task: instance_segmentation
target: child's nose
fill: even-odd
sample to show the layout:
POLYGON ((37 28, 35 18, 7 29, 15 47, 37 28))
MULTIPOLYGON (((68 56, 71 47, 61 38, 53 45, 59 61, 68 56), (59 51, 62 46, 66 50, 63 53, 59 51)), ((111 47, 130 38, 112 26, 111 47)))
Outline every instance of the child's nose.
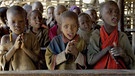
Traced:
POLYGON ((16 21, 15 26, 19 26, 19 22, 17 22, 16 21))
POLYGON ((36 17, 36 22, 40 22, 41 20, 38 18, 40 17, 36 17))
POLYGON ((73 28, 71 27, 69 27, 69 31, 73 31, 73 28))

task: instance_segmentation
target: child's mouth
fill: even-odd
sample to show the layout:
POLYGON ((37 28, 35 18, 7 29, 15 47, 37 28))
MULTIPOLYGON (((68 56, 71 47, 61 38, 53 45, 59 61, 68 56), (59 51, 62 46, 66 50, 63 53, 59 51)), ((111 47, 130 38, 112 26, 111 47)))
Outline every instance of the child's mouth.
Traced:
POLYGON ((112 22, 114 23, 118 23, 118 18, 114 17, 113 19, 112 17, 112 22))
POLYGON ((68 34, 68 35, 71 39, 73 36, 73 34, 68 34))

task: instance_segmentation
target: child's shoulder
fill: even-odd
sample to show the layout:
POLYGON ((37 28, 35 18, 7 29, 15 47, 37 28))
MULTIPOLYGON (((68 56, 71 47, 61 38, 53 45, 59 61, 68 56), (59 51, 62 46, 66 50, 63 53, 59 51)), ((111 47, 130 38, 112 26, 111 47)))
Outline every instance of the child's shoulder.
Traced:
POLYGON ((24 38, 25 38, 32 41, 36 39, 37 39, 35 35, 33 33, 29 32, 25 32, 24 34, 24 38))
POLYGON ((126 33, 119 31, 119 39, 126 38, 128 38, 126 33))
POLYGON ((41 28, 42 32, 44 33, 48 33, 48 29, 46 28, 41 28))
POLYGON ((96 37, 100 36, 100 32, 99 29, 97 29, 93 31, 92 30, 91 37, 96 37))
POLYGON ((10 41, 10 39, 9 34, 5 34, 7 35, 3 35, 1 39, 1 43, 4 44, 10 41))
POLYGON ((56 36, 51 40, 51 42, 54 41, 62 41, 62 35, 61 34, 56 36))

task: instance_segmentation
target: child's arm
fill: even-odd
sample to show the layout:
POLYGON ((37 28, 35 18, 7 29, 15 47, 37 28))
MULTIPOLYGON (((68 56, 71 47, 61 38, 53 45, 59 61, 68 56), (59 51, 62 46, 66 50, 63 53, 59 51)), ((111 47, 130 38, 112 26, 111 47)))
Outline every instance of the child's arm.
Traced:
MULTIPOLYGON (((16 39, 15 43, 14 44, 10 50, 6 53, 5 58, 6 56, 6 61, 9 61, 16 51, 18 48, 19 50, 20 44, 20 39, 19 41, 20 37, 20 34, 16 39)), ((5 35, 6 36, 3 36, 1 40, 1 44, 3 45, 8 42, 7 41, 9 38, 9 36, 5 35)))
POLYGON ((49 70, 54 70, 55 69, 56 61, 56 55, 54 55, 51 51, 49 47, 46 48, 45 56, 46 64, 49 70))
POLYGON ((109 46, 99 52, 93 55, 93 59, 92 57, 91 61, 88 62, 89 65, 93 65, 97 63, 107 52, 111 49, 111 46, 109 46))

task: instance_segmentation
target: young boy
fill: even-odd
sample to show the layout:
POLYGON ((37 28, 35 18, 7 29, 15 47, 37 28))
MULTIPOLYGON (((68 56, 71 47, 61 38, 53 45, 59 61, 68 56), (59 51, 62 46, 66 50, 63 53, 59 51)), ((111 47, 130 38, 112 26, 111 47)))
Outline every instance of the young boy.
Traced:
POLYGON ((49 8, 48 6, 47 13, 48 18, 46 22, 48 27, 50 28, 54 26, 56 21, 55 22, 54 13, 54 9, 56 9, 52 6, 50 6, 49 8))
POLYGON ((43 65, 38 67, 40 68, 38 69, 47 69, 47 67, 46 67, 44 59, 46 58, 44 58, 45 50, 45 49, 48 45, 50 41, 49 42, 48 29, 43 29, 45 28, 41 27, 42 23, 42 14, 37 10, 33 10, 29 15, 29 22, 31 26, 31 28, 26 32, 28 32, 36 36, 40 45, 41 49, 40 50, 40 63, 43 65))
POLYGON ((100 29, 100 25, 97 24, 97 22, 98 18, 97 13, 95 9, 92 8, 88 10, 84 13, 86 13, 91 17, 92 23, 92 29, 96 30, 94 29, 100 29))
POLYGON ((80 13, 78 17, 79 23, 79 28, 78 32, 79 36, 83 38, 88 45, 89 41, 92 31, 92 21, 89 15, 85 13, 81 13, 81 15, 80 13))
MULTIPOLYGON (((37 1, 33 3, 32 6, 32 10, 39 10, 42 15, 43 13, 43 6, 41 2, 39 1, 37 1)), ((42 27, 45 28, 47 28, 46 24, 46 20, 48 19, 44 18, 43 19, 43 23, 42 27)))
POLYGON ((23 7, 23 8, 26 12, 27 17, 26 20, 27 20, 26 23, 26 32, 30 27, 30 26, 28 22, 28 16, 29 14, 32 10, 32 6, 27 4, 26 3, 23 7))
POLYGON ((51 41, 55 36, 56 36, 61 33, 60 30, 60 26, 59 28, 60 22, 60 16, 63 12, 67 10, 65 6, 63 5, 57 5, 55 9, 54 10, 54 14, 56 22, 55 25, 52 25, 54 26, 49 29, 49 35, 51 41))
POLYGON ((2 48, 0 50, 1 50, 0 61, 1 59, 1 63, 3 71, 4 69, 9 70, 32 70, 36 69, 35 63, 37 63, 38 59, 38 57, 40 49, 38 42, 35 36, 31 34, 27 33, 24 32, 25 28, 26 18, 25 10, 22 7, 18 6, 14 6, 10 7, 7 11, 7 20, 8 26, 9 26, 11 31, 13 32, 9 34, 11 35, 4 35, 1 40, 1 46, 2 48))
POLYGON ((50 43, 46 50, 45 59, 46 57, 46 62, 48 69, 52 70, 56 69, 61 70, 68 70, 82 68, 81 66, 85 66, 85 58, 83 54, 85 48, 85 44, 84 40, 79 37, 79 35, 77 35, 78 25, 78 17, 76 13, 69 11, 64 11, 66 12, 62 13, 60 19, 61 17, 61 28, 62 34, 59 35, 54 38, 50 43))
POLYGON ((118 6, 114 1, 110 1, 103 3, 100 7, 100 11, 101 17, 104 22, 104 25, 99 29, 101 30, 95 30, 92 34, 91 38, 90 39, 90 43, 88 47, 87 59, 89 65, 90 64, 95 69, 125 69, 134 68, 134 66, 131 66, 134 64, 134 60, 135 60, 134 54, 131 48, 131 46, 127 37, 125 33, 118 31, 117 27, 120 16, 120 14, 118 6))

